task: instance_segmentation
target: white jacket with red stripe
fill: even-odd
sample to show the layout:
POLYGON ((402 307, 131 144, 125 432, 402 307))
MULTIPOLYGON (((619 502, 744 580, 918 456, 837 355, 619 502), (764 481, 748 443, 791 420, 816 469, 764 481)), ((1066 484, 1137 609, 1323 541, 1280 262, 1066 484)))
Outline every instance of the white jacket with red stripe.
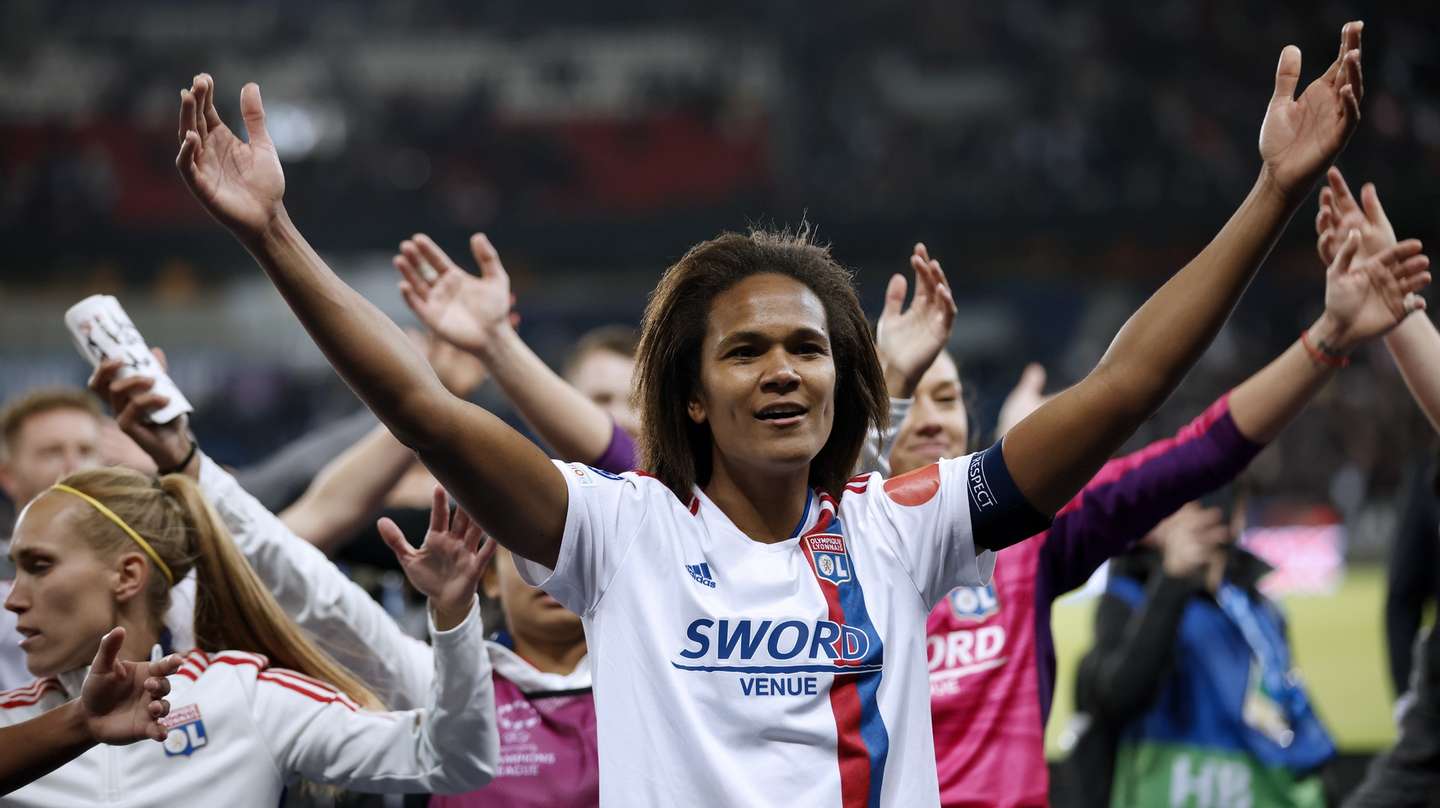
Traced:
MULTIPOLYGON (((0 799, 0 806, 94 806, 219 805, 270 808, 278 804, 284 785, 303 779, 358 791, 458 793, 484 786, 494 775, 498 753, 490 667, 476 662, 487 657, 477 606, 462 624, 443 633, 430 626, 435 652, 433 682, 424 708, 392 712, 359 710, 351 699, 322 682, 291 671, 270 667, 263 656, 239 652, 190 652, 180 672, 171 678, 169 733, 164 743, 144 742, 122 747, 96 746, 64 767, 0 799)), ((26 721, 78 694, 86 670, 80 669, 0 694, 0 726, 26 721)))

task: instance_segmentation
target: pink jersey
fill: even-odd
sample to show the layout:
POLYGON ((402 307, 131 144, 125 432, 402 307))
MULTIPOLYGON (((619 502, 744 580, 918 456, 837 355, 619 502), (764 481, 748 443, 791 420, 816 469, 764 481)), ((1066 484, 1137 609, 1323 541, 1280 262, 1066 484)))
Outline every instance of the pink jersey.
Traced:
POLYGON ((491 783, 480 789, 460 795, 431 797, 430 808, 487 808, 491 806, 512 806, 516 808, 586 807, 598 805, 599 777, 595 709, 587 660, 569 676, 541 673, 499 643, 490 643, 497 724, 500 736, 499 764, 491 783))
POLYGON ((1058 515, 1048 530, 998 553, 991 584, 981 587, 960 587, 949 592, 929 613, 927 645, 933 726, 942 804, 949 807, 1017 808, 1048 805, 1048 776, 1042 739, 1054 689, 1055 655, 1050 626, 1052 603, 1057 597, 1083 584, 1105 559, 1124 551, 1182 505, 1230 482, 1263 447, 1241 435, 1229 413, 1227 393, 1175 435, 1108 463, 1058 515))

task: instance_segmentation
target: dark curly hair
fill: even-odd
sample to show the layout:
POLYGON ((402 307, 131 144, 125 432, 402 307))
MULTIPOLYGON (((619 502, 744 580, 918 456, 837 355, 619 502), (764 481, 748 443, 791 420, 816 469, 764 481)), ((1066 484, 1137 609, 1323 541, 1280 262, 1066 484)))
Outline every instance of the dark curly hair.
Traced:
POLYGON ((832 258, 828 247, 816 244, 808 226, 797 232, 754 230, 747 234, 729 232, 695 246, 665 272, 646 305, 637 355, 635 403, 643 421, 640 448, 644 467, 684 501, 690 499, 692 486, 707 484, 711 472, 713 439, 708 424, 695 424, 688 416, 685 405, 694 398, 699 379, 701 347, 706 333, 711 305, 716 297, 752 275, 775 273, 795 279, 817 295, 826 313, 836 371, 835 414, 830 436, 810 465, 809 485, 824 491, 839 492, 853 471, 869 428, 883 429, 888 418, 888 397, 872 334, 855 292, 852 275, 832 258))

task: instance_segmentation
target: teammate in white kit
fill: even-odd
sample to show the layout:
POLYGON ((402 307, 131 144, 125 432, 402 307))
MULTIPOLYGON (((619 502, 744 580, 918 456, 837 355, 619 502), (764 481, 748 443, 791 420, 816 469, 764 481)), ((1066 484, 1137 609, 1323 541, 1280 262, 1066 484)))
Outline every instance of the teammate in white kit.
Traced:
POLYGON ((230 805, 275 806, 285 786, 301 779, 376 792, 463 792, 487 783, 495 771, 498 744, 491 680, 475 594, 483 560, 478 529, 465 531, 463 517, 432 531, 421 551, 445 556, 425 570, 405 569, 412 583, 431 596, 435 672, 428 698, 420 708, 386 713, 370 692, 305 638, 255 578, 194 482, 176 473, 158 478, 115 467, 73 473, 32 501, 20 517, 11 549, 18 573, 4 606, 17 614, 28 666, 39 679, 24 688, 0 693, 0 726, 20 724, 79 695, 103 625, 126 628, 120 659, 144 659, 155 644, 174 584, 194 568, 197 581, 194 626, 198 649, 186 654, 171 689, 163 744, 94 748, 1 799, 0 806, 163 805, 192 800, 230 805))
POLYGON ((881 369, 848 273, 808 239, 771 234, 726 235, 696 247, 665 273, 647 308, 637 366, 646 474, 605 475, 580 465, 554 463, 500 419, 447 393, 395 325, 335 275, 301 237, 283 206, 284 179, 254 84, 240 93, 248 143, 225 127, 213 105, 213 81, 202 74, 182 94, 178 168, 197 199, 251 251, 340 374, 480 523, 524 563, 529 577, 583 617, 592 660, 599 729, 602 805, 936 805, 938 796, 929 720, 924 634, 929 606, 950 587, 986 581, 991 561, 984 553, 1035 534, 1168 395, 1215 334, 1313 181, 1342 148, 1358 119, 1359 41, 1347 39, 1331 70, 1296 99, 1299 49, 1285 49, 1259 144, 1265 165, 1252 193, 1213 242, 1130 318, 1095 371, 1016 426, 999 446, 886 481, 872 475, 846 482, 869 428, 883 422, 887 403, 881 369))

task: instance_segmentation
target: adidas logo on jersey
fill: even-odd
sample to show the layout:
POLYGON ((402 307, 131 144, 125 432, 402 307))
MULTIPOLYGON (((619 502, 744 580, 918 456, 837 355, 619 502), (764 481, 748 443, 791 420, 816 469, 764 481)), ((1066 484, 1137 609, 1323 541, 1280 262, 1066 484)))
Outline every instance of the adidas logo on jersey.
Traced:
POLYGON ((710 569, 707 562, 703 562, 696 564, 688 564, 684 566, 694 580, 703 585, 713 589, 717 586, 716 582, 712 576, 710 569))

